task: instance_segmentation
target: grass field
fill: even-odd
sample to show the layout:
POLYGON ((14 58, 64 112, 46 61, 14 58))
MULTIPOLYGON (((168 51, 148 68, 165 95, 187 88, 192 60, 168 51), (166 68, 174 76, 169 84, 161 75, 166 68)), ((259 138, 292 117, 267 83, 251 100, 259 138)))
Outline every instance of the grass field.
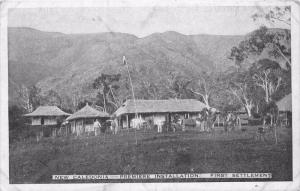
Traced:
MULTIPOLYGON (((245 133, 238 130, 227 135, 221 129, 216 131, 214 135, 193 131, 157 134, 156 132, 150 132, 138 131, 136 135, 138 142, 137 146, 135 143, 135 133, 125 131, 117 135, 103 135, 96 137, 86 137, 76 138, 74 137, 50 138, 45 139, 38 143, 29 140, 25 142, 14 143, 10 145, 10 183, 58 183, 64 181, 55 181, 51 180, 51 175, 82 174, 122 174, 145 173, 205 173, 250 172, 270 172, 273 176, 271 181, 283 181, 292 180, 292 134, 291 129, 279 129, 279 143, 276 145, 271 133, 266 134, 266 141, 258 141, 253 138, 257 127, 247 127, 245 133)), ((214 179, 190 179, 185 181, 234 181, 227 179, 220 180, 214 179)), ((241 179, 238 181, 249 181, 249 179, 241 179)), ((99 180, 88 182, 101 182, 99 180)))

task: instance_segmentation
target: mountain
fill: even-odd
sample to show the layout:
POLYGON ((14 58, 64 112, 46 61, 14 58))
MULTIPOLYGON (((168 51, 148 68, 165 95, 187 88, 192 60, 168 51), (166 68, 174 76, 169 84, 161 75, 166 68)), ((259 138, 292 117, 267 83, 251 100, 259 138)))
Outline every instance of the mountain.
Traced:
POLYGON ((122 87, 120 91, 124 94, 127 77, 126 69, 122 64, 122 57, 125 55, 129 64, 132 75, 133 81, 138 92, 142 81, 149 81, 158 84, 163 84, 167 79, 169 72, 177 72, 183 75, 192 77, 197 76, 203 71, 224 71, 234 65, 227 57, 232 47, 238 44, 245 36, 198 35, 184 35, 176 32, 170 31, 162 33, 157 33, 141 38, 135 36, 130 34, 118 33, 74 34, 66 34, 51 32, 44 32, 29 28, 8 28, 8 34, 9 66, 9 93, 10 103, 16 103, 17 91, 21 86, 27 86, 36 85, 41 88, 42 92, 53 90, 58 93, 69 105, 74 96, 78 99, 95 96, 95 91, 91 88, 92 81, 102 73, 114 74, 121 73, 122 77, 121 81, 122 87))

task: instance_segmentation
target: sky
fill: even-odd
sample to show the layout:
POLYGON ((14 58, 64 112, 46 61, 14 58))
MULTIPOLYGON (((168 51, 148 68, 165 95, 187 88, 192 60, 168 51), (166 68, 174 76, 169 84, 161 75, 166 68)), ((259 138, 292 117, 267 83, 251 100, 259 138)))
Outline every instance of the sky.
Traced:
POLYGON ((243 6, 229 7, 221 6, 219 7, 120 7, 98 8, 15 8, 9 10, 8 19, 8 27, 29 27, 44 31, 55 32, 60 32, 68 34, 73 33, 87 33, 110 32, 118 32, 134 34, 139 37, 143 37, 153 33, 169 31, 175 31, 186 35, 197 34, 235 35, 243 35, 252 31, 263 25, 271 27, 276 27, 285 28, 279 24, 271 25, 262 21, 254 22, 250 16, 259 11, 266 11, 271 7, 266 7, 263 9, 252 6, 243 6))

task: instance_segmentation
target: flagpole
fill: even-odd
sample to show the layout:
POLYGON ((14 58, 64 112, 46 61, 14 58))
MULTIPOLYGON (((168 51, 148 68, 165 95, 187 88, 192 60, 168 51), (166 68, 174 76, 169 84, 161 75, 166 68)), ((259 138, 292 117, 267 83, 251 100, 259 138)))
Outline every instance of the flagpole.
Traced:
MULTIPOLYGON (((136 103, 134 91, 133 85, 130 73, 128 64, 126 60, 125 56, 123 56, 123 63, 125 63, 127 70, 128 74, 131 87, 132 95, 133 95, 133 99, 135 111, 135 119, 137 119, 137 112, 136 103)), ((136 129, 136 127, 135 130, 135 135, 136 145, 137 143, 136 129)))

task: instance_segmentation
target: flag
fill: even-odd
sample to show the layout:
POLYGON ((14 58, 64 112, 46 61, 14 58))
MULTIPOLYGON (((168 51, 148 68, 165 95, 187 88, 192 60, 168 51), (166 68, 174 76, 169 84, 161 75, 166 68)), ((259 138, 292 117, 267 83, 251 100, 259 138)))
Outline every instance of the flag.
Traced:
POLYGON ((125 56, 123 56, 123 64, 126 65, 127 64, 125 56))

